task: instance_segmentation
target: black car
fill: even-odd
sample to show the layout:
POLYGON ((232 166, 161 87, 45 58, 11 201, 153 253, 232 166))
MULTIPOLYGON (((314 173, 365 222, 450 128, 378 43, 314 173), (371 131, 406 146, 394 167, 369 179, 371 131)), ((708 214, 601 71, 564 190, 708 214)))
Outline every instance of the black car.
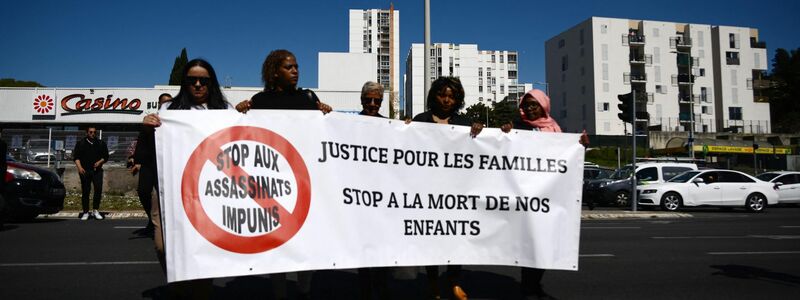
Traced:
POLYGON ((1 206, 3 210, 0 214, 4 219, 21 221, 32 220, 40 214, 47 214, 56 213, 63 209, 66 191, 63 183, 57 174, 49 170, 31 165, 20 163, 7 158, 7 165, 8 169, 3 179, 6 183, 3 195, 6 204, 1 206))

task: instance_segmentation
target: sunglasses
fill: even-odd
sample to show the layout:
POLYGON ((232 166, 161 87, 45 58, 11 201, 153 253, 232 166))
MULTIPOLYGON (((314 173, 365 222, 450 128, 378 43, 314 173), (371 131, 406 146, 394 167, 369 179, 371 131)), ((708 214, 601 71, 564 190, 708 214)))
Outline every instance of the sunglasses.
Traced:
POLYGON ((382 102, 382 98, 362 98, 361 100, 362 104, 367 104, 375 102, 377 104, 381 104, 382 102))
POLYGON ((185 76, 183 82, 184 80, 184 84, 191 85, 195 85, 199 80, 200 85, 203 86, 207 86, 210 82, 211 78, 209 77, 205 77, 185 76))

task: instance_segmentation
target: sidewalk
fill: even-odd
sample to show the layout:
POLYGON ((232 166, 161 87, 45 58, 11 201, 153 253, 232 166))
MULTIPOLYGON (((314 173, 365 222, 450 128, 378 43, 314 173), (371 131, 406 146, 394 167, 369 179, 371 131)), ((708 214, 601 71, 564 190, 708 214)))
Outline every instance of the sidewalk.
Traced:
MULTIPOLYGON (((583 209, 581 219, 586 220, 617 219, 642 219, 685 218, 690 218, 694 216, 688 213, 656 211, 639 211, 635 212, 626 210, 613 209, 603 210, 589 210, 583 209)), ((146 214, 142 211, 102 211, 103 215, 108 219, 147 218, 146 214)), ((78 218, 80 211, 63 211, 55 214, 45 215, 40 215, 39 218, 78 218)))

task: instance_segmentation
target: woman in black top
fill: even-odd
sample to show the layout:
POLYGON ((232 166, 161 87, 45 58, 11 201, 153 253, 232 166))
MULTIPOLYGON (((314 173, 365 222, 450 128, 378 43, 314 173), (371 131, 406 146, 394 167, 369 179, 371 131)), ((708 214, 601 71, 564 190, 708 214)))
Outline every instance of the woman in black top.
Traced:
MULTIPOLYGON (((465 126, 471 126, 471 136, 475 136, 482 130, 483 125, 479 123, 474 123, 468 118, 457 113, 465 105, 464 101, 465 93, 459 79, 452 77, 440 77, 432 83, 427 99, 427 106, 429 110, 415 116, 412 121, 421 122, 458 125, 465 126)), ((458 282, 462 267, 459 265, 448 265, 446 273, 448 281, 448 285, 452 293, 452 299, 468 299, 466 294, 458 282)), ((438 266, 427 266, 426 269, 430 291, 434 299, 439 299, 440 295, 438 287, 438 266)))
POLYGON ((265 85, 264 91, 260 92, 252 97, 252 99, 243 101, 236 105, 237 112, 245 112, 251 109, 276 109, 299 110, 320 110, 326 113, 331 111, 330 106, 322 103, 314 92, 308 89, 297 88, 297 84, 299 79, 299 66, 294 55, 290 51, 281 49, 272 51, 266 58, 262 66, 262 80, 265 85))
POLYGON ((471 134, 474 138, 483 129, 483 124, 475 122, 457 112, 464 107, 465 92, 459 79, 454 77, 440 77, 432 83, 427 99, 426 104, 429 110, 415 116, 411 121, 421 122, 458 125, 465 126, 471 126, 471 134))

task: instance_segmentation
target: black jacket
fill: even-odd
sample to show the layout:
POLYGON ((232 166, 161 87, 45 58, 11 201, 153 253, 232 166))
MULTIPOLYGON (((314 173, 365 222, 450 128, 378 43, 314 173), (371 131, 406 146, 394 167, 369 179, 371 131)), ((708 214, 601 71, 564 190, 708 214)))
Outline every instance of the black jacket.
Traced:
MULTIPOLYGON (((73 153, 74 160, 80 160, 81 165, 86 171, 94 170, 94 163, 102 159, 107 162, 109 158, 109 152, 106 143, 99 139, 89 139, 85 137, 76 143, 73 153)), ((102 169, 101 165, 100 169, 102 169)))
POLYGON ((305 89, 296 89, 298 90, 286 91, 266 91, 260 92, 251 98, 251 109, 274 109, 297 110, 318 110, 318 105, 319 99, 313 91, 305 89))
POLYGON ((136 147, 134 151, 134 162, 141 165, 155 167, 156 165, 156 152, 155 148, 154 135, 154 128, 143 128, 139 133, 137 140, 136 147))
MULTIPOLYGON (((469 118, 459 114, 453 114, 449 120, 449 124, 453 125, 470 126, 473 124, 473 121, 469 119, 469 118)), ((426 111, 415 116, 412 121, 419 122, 436 123, 433 119, 433 115, 432 111, 426 111)))

